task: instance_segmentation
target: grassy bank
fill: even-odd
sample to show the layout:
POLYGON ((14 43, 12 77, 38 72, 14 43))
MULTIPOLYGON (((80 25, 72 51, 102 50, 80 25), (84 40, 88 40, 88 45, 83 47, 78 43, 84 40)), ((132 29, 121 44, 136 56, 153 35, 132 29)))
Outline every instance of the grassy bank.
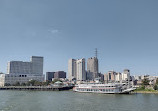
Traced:
POLYGON ((158 94, 158 91, 157 90, 149 89, 145 89, 140 88, 136 89, 133 93, 153 93, 158 94))

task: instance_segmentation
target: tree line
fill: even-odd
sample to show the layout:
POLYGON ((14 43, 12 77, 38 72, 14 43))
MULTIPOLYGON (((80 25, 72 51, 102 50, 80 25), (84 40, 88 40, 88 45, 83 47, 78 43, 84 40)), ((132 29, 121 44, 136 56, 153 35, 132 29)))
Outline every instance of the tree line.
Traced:
MULTIPOLYGON (((150 82, 148 78, 144 78, 142 81, 142 85, 141 88, 144 89, 149 85, 150 85, 149 82, 150 82)), ((158 79, 157 77, 156 82, 153 86, 154 91, 155 90, 158 90, 158 79)))

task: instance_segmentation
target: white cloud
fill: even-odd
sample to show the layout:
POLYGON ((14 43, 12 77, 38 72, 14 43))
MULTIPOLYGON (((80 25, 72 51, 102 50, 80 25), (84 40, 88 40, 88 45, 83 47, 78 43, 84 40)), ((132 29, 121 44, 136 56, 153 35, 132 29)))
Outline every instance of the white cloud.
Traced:
POLYGON ((60 31, 56 29, 53 29, 48 31, 51 32, 53 34, 58 33, 60 31))

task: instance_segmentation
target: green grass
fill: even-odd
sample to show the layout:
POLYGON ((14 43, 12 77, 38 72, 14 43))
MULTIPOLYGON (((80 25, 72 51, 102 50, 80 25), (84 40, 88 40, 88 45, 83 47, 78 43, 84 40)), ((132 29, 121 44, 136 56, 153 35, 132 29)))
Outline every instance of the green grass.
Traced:
POLYGON ((134 92, 147 93, 151 93, 149 92, 154 93, 158 93, 158 91, 157 90, 149 89, 145 89, 141 87, 142 88, 137 88, 134 92))

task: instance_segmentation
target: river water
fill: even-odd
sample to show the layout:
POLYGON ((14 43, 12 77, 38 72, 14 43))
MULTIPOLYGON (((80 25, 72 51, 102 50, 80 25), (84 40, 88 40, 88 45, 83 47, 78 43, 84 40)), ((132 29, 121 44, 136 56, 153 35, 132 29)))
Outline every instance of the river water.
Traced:
POLYGON ((69 91, 0 91, 0 111, 158 111, 158 94, 133 94, 129 95, 109 94, 104 94, 84 93, 80 93, 69 91))

